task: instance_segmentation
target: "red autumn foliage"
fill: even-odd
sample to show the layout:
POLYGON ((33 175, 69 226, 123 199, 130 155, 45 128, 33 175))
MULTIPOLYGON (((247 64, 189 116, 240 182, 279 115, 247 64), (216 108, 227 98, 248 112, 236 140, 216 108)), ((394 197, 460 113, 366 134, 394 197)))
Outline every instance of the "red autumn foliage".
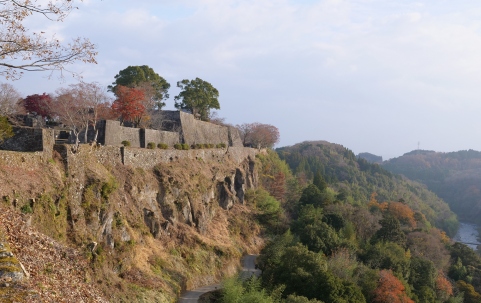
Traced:
POLYGON ((378 282, 378 287, 374 291, 373 296, 374 294, 373 302, 376 303, 414 303, 414 301, 409 298, 405 292, 405 288, 401 281, 393 275, 391 270, 383 270, 379 274, 380 278, 378 282))
POLYGON ((27 96, 24 100, 24 107, 27 112, 31 113, 35 113, 43 117, 50 117, 52 113, 51 112, 51 104, 52 100, 51 96, 45 93, 41 95, 36 94, 27 96))
POLYGON ((115 91, 117 98, 112 104, 112 108, 120 117, 121 122, 126 121, 131 121, 136 125, 140 124, 140 122, 146 110, 144 103, 145 98, 144 93, 142 90, 119 85, 115 91))

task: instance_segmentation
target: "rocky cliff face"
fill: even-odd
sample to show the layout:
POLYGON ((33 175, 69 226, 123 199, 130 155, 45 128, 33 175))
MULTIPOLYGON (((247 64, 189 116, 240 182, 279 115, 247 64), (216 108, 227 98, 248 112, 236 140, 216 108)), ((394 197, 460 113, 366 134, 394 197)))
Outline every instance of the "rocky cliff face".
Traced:
POLYGON ((141 294, 146 302, 151 298, 163 298, 166 302, 174 300, 182 288, 188 288, 216 280, 226 272, 233 272, 237 264, 235 260, 244 250, 254 252, 261 242, 256 236, 258 230, 244 201, 245 190, 257 187, 258 178, 255 159, 249 155, 241 161, 238 154, 234 160, 226 153, 221 157, 171 157, 149 169, 123 165, 115 151, 96 150, 89 147, 83 147, 74 153, 67 148, 57 149, 56 158, 46 163, 28 167, 0 160, 0 195, 3 199, 2 207, 23 211, 33 225, 43 232, 75 247, 83 252, 99 285, 112 300, 130 302, 141 294), (8 169, 16 174, 7 174, 8 169), (29 182, 38 186, 28 186, 29 182))

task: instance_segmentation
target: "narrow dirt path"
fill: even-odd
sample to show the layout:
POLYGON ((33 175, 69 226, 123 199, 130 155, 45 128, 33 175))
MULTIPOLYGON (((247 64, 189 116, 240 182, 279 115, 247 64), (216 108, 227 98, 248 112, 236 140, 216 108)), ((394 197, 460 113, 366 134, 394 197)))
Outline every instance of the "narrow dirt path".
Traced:
MULTIPOLYGON (((178 303, 197 303, 201 295, 208 292, 213 291, 220 288, 222 286, 219 284, 214 284, 199 288, 183 293, 179 299, 178 303)), ((245 255, 242 260, 242 266, 241 275, 245 280, 253 275, 260 275, 261 271, 255 267, 255 261, 258 255, 245 255)))

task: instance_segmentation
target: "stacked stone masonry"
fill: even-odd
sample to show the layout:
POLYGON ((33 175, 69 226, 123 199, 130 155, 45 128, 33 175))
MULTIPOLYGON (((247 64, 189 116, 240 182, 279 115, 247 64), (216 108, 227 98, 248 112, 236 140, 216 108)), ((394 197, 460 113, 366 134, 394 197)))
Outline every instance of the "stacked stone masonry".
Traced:
POLYGON ((6 140, 0 145, 0 149, 12 151, 27 152, 42 152, 46 159, 52 158, 52 151, 55 140, 54 130, 50 129, 46 129, 26 127, 13 127, 14 136, 6 140))
POLYGON ((197 144, 212 144, 216 145, 222 143, 229 146, 236 147, 243 147, 237 128, 218 125, 195 119, 193 115, 178 111, 162 111, 164 121, 162 130, 146 129, 127 127, 121 126, 119 121, 108 120, 99 122, 98 127, 98 142, 103 145, 121 145, 123 141, 129 141, 131 147, 140 147, 145 148, 148 143, 152 142, 156 144, 163 143, 172 146, 177 143, 184 143, 190 146, 197 144))
MULTIPOLYGON (((255 156, 257 150, 243 147, 238 130, 234 127, 221 126, 195 119, 193 115, 178 111, 164 111, 162 115, 166 122, 163 130, 144 129, 121 126, 119 121, 108 120, 100 121, 97 125, 98 134, 97 139, 101 146, 80 146, 84 149, 88 149, 90 153, 95 153, 101 162, 115 162, 147 169, 152 168, 158 163, 173 161, 185 158, 211 160, 220 160, 226 157, 231 158, 234 162, 239 163, 250 156, 255 156), (184 143, 190 146, 197 144, 210 144, 217 145, 221 143, 225 144, 226 148, 191 150, 176 150, 172 147, 178 143, 184 143), (167 144, 170 149, 164 150, 155 149, 151 150, 143 149, 151 142, 156 144, 161 143, 167 144), (130 148, 122 148, 122 141, 130 141, 130 148)), ((14 127, 14 137, 5 140, 0 146, 0 161, 6 162, 16 166, 21 165, 32 165, 39 160, 47 161, 53 157, 52 150, 56 150, 65 160, 67 156, 66 150, 74 147, 67 145, 55 145, 55 131, 51 129, 46 129, 26 127, 14 127)), ((88 139, 92 140, 94 132, 89 131, 88 139)), ((82 134, 79 139, 83 138, 82 134)))

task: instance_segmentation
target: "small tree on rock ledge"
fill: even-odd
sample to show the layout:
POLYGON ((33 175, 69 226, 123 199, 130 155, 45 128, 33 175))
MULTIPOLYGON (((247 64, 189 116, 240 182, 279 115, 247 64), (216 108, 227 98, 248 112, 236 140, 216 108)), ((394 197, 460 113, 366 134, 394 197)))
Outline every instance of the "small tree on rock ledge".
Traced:
POLYGON ((239 130, 242 142, 243 142, 244 146, 248 146, 260 148, 272 148, 275 144, 279 142, 280 136, 278 128, 272 125, 255 122, 256 123, 245 123, 241 125, 236 126, 239 130))

